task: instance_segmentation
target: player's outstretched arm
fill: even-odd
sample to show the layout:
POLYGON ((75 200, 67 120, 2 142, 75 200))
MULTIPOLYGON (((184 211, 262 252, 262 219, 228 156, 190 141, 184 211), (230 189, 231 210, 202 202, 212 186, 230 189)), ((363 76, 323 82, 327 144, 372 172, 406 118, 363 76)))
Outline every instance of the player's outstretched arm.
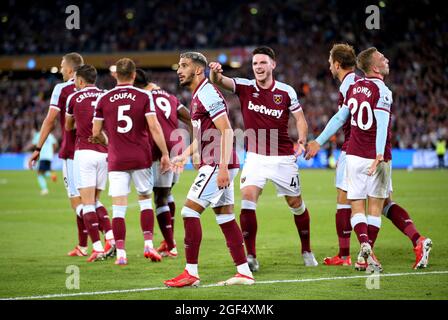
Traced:
POLYGON ((160 123, 158 122, 156 114, 147 114, 146 117, 149 129, 152 136, 155 142, 162 154, 160 162, 160 168, 162 173, 167 172, 170 168, 170 164, 168 151, 166 143, 160 123))
POLYGON ((36 162, 39 158, 40 154, 40 150, 44 144, 52 130, 54 129, 55 121, 60 111, 54 108, 50 108, 45 119, 44 120, 41 127, 39 140, 37 144, 36 145, 35 150, 32 154, 28 162, 28 165, 29 169, 32 169, 36 162))
POLYGON ((233 143, 234 133, 228 118, 226 114, 223 115, 214 120, 214 124, 221 134, 220 149, 220 157, 219 170, 217 180, 219 188, 227 188, 230 184, 230 177, 228 169, 233 150, 233 143))
POLYGON ((321 146, 327 142, 330 138, 332 136, 342 127, 348 118, 350 114, 348 107, 344 106, 330 119, 330 120, 321 134, 317 137, 315 141, 310 142, 307 146, 306 154, 304 159, 308 160, 316 155, 320 149, 321 146))
POLYGON ((174 172, 178 173, 182 172, 185 164, 186 164, 187 160, 191 155, 192 159, 192 163, 195 169, 198 170, 200 166, 201 159, 200 155, 198 151, 198 140, 194 139, 190 145, 185 149, 181 155, 173 157, 171 161, 172 167, 174 172))
POLYGON ((304 115, 303 110, 299 110, 299 111, 292 113, 296 121, 296 125, 298 136, 298 147, 297 156, 300 156, 305 150, 305 146, 307 142, 308 130, 308 125, 306 119, 304 115))
POLYGON ((223 71, 222 66, 220 63, 216 62, 211 62, 209 65, 210 71, 210 75, 209 77, 211 82, 226 90, 234 92, 234 83, 232 79, 223 75, 223 71))

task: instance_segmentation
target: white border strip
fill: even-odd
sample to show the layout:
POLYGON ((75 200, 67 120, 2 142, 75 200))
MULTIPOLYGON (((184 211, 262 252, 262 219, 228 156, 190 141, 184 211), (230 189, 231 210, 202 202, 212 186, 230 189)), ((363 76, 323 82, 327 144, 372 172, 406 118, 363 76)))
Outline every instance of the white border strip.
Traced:
MULTIPOLYGON (((98 291, 96 292, 85 292, 69 294, 53 294, 37 296, 18 297, 0 298, 0 300, 21 300, 44 299, 60 298, 84 296, 105 295, 123 293, 129 293, 153 291, 157 291, 171 289, 167 287, 153 287, 151 288, 142 288, 123 290, 98 291)), ((288 283, 316 282, 321 281, 343 280, 354 279, 367 278, 371 276, 371 274, 367 275, 334 277, 314 278, 303 279, 281 280, 258 281, 254 284, 258 285, 265 284, 288 283)), ((430 272, 417 272, 401 273, 381 274, 380 277, 394 277, 418 275, 419 276, 425 275, 448 274, 448 271, 432 271, 430 272)), ((201 286, 198 288, 203 288, 218 287, 218 284, 212 284, 201 286)))

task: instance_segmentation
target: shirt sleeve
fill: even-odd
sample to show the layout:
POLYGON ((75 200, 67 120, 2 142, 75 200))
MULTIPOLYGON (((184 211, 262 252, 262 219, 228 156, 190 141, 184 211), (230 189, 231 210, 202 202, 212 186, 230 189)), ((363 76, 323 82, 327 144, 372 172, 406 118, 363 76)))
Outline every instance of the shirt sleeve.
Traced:
POLYGON ((246 88, 253 85, 253 83, 251 80, 243 78, 232 78, 234 84, 234 88, 233 92, 238 95, 246 88))
POLYGON ((227 111, 225 102, 212 85, 206 85, 201 91, 198 95, 200 101, 206 110, 209 114, 212 120, 213 121, 223 114, 227 111))
POLYGON ((61 84, 57 84, 53 90, 50 101, 50 108, 53 108, 58 110, 61 111, 60 100, 62 90, 62 86, 61 84))
POLYGON ((289 87, 288 90, 288 95, 290 99, 290 103, 289 108, 290 112, 294 113, 299 111, 302 110, 301 104, 299 102, 296 91, 291 87, 289 87))
POLYGON ((381 110, 385 111, 389 113, 391 112, 391 108, 393 100, 391 91, 385 87, 380 89, 380 97, 379 97, 377 105, 374 108, 374 109, 381 110))
POLYGON ((99 96, 95 104, 94 115, 93 119, 96 120, 104 120, 103 111, 103 107, 102 98, 104 95, 100 96, 99 96))
POLYGON ((375 111, 374 109, 374 114, 376 121, 377 125, 376 136, 376 152, 377 156, 379 154, 384 155, 387 138, 388 133, 388 129, 390 118, 390 116, 388 112, 382 109, 376 109, 375 111))
POLYGON ((67 99, 66 106, 66 114, 69 115, 73 115, 74 109, 74 104, 72 103, 73 99, 72 100, 73 95, 74 94, 70 95, 67 99))
POLYGON ((145 115, 145 116, 148 115, 156 114, 154 101, 153 96, 154 95, 150 92, 147 92, 148 98, 147 104, 146 102, 144 109, 145 115))

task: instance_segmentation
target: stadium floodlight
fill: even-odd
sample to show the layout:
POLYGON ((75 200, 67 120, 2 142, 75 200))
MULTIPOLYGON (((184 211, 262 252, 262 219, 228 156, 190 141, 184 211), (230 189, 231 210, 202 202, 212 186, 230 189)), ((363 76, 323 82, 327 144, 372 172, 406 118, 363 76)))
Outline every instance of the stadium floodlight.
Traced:
POLYGON ((34 69, 36 67, 36 63, 35 59, 32 58, 28 60, 27 63, 27 68, 30 69, 34 69))
POLYGON ((220 53, 218 57, 218 62, 222 64, 225 64, 228 60, 227 55, 224 53, 220 53))

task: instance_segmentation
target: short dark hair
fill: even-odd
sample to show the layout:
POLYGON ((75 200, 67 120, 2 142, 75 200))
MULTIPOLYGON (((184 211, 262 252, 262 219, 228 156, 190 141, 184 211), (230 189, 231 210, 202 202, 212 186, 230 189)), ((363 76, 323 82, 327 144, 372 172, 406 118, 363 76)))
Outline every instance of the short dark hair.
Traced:
POLYGON ((63 58, 71 67, 75 69, 75 68, 80 66, 84 64, 84 61, 82 57, 79 53, 74 52, 63 55, 63 58))
POLYGON ((260 46, 262 47, 258 47, 253 50, 252 55, 253 56, 257 54, 263 54, 268 55, 271 59, 275 61, 275 53, 273 49, 267 46, 260 46))
POLYGON ((339 62, 341 66, 343 69, 347 69, 354 68, 356 65, 356 56, 355 51, 353 47, 347 44, 334 44, 331 50, 330 51, 330 56, 333 62, 339 62))
POLYGON ((180 58, 186 58, 190 59, 195 63, 199 64, 201 66, 205 69, 207 66, 207 60, 205 56, 202 53, 198 52, 185 52, 180 55, 180 58))
POLYGON ((80 66, 75 69, 76 74, 77 78, 78 76, 83 78, 88 84, 94 84, 96 81, 97 75, 97 71, 95 67, 94 66, 85 64, 80 66))
POLYGON ((137 68, 136 71, 136 77, 134 81, 134 86, 140 88, 144 88, 148 85, 150 81, 149 80, 148 74, 142 69, 141 68, 137 68))
POLYGON ((367 73, 370 71, 372 63, 372 56, 375 52, 379 51, 374 47, 371 47, 359 53, 357 57, 357 67, 365 73, 367 73))
POLYGON ((136 71, 136 66, 132 59, 126 58, 122 58, 116 62, 116 70, 117 78, 121 80, 129 80, 132 78, 132 74, 136 71))

